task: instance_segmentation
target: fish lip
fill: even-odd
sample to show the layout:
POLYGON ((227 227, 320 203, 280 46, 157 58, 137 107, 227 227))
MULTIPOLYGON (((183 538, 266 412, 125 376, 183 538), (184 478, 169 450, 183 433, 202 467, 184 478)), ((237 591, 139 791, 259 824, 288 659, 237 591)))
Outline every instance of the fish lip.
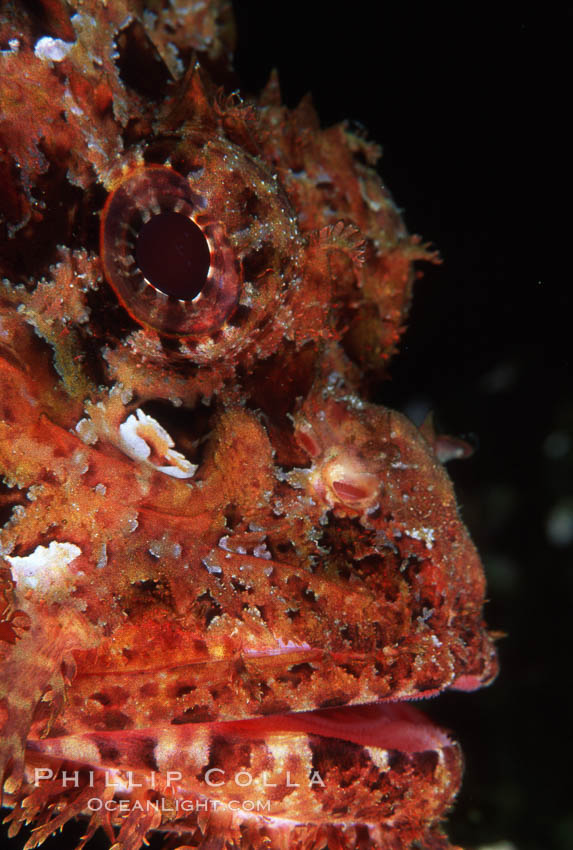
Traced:
MULTIPOLYGON (((234 737, 257 739, 288 733, 333 738, 364 746, 412 753, 438 749, 455 745, 455 741, 419 709, 412 704, 413 698, 404 697, 356 704, 246 717, 242 719, 190 722, 176 726, 178 736, 192 735, 195 730, 199 736, 207 732, 234 737)), ((44 737, 28 737, 27 748, 37 752, 49 752, 51 743, 69 739, 81 739, 117 741, 127 741, 160 736, 174 727, 159 726, 114 730, 87 731, 44 737)))
MULTIPOLYGON (((388 753, 402 753, 410 755, 459 747, 457 742, 443 729, 407 700, 395 700, 353 705, 253 717, 240 720, 189 723, 176 727, 179 746, 192 745, 194 736, 199 741, 204 741, 206 734, 226 737, 236 741, 283 739, 290 734, 293 748, 298 749, 303 739, 330 739, 388 753)), ((159 740, 169 730, 162 727, 105 731, 94 731, 43 738, 30 737, 27 742, 28 751, 46 759, 61 758, 68 745, 78 752, 87 744, 128 752, 142 741, 159 740)), ((100 764, 102 770, 113 769, 114 765, 100 764)), ((136 764, 128 769, 139 769, 136 764)))
POLYGON ((440 749, 455 745, 454 740, 443 730, 418 709, 411 705, 408 699, 379 701, 368 703, 265 716, 238 721, 230 721, 215 724, 219 731, 238 735, 258 738, 284 732, 301 733, 345 741, 367 747, 411 753, 440 749))

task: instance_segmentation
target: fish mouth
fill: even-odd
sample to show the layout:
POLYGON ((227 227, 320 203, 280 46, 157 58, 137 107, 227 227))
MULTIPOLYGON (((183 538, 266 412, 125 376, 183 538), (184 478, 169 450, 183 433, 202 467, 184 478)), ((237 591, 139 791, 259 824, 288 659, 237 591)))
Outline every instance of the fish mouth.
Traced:
MULTIPOLYGON (((312 835, 322 829, 335 829, 346 836, 346 847, 358 846, 358 838, 368 836, 372 847, 385 847, 386 837, 397 829, 416 839, 428 825, 438 824, 460 788, 463 769, 461 751, 455 740, 414 705, 407 696, 358 703, 358 697, 337 706, 291 711, 283 709, 250 717, 169 723, 170 712, 151 724, 113 729, 101 722, 106 712, 110 721, 116 722, 118 712, 110 705, 102 708, 99 729, 94 717, 73 731, 54 728, 43 738, 38 728, 27 740, 26 777, 34 794, 51 794, 89 818, 99 800, 108 800, 110 821, 114 828, 123 828, 120 805, 133 812, 151 803, 170 815, 162 820, 156 812, 147 810, 156 830, 188 836, 196 834, 197 828, 224 831, 232 809, 239 830, 253 830, 252 847, 296 846, 294 834, 312 835), (81 788, 70 787, 70 777, 77 777, 81 788), (284 831, 287 843, 272 843, 284 831), (251 807, 262 805, 260 816, 251 807)), ((289 662, 310 651, 305 647, 295 648, 287 643, 277 647, 289 662)), ((277 661, 277 653, 268 657, 259 645, 250 662, 277 661)), ((138 683, 141 673, 133 671, 117 678, 138 683)), ((73 684, 79 686, 90 679, 83 670, 73 684)), ((144 680, 161 679, 160 671, 153 677, 147 669, 144 680)))
MULTIPOLYGON (((255 717, 238 720, 191 723, 177 727, 177 738, 181 740, 208 733, 237 738, 258 740, 281 735, 302 735, 341 740, 364 747, 374 747, 381 750, 408 753, 420 753, 452 746, 456 744, 448 733, 429 720, 424 713, 405 700, 391 702, 379 702, 255 717)), ((27 744, 29 750, 47 755, 65 754, 65 741, 85 741, 130 743, 129 750, 133 754, 133 744, 146 736, 162 737, 167 730, 151 728, 132 730, 93 732, 43 738, 29 738, 27 744)), ((110 763, 108 767, 118 767, 110 763)))
MULTIPOLYGON (((405 700, 328 708, 237 720, 187 724, 174 727, 95 732, 28 740, 28 769, 57 786, 62 765, 68 778, 78 770, 84 781, 100 783, 94 790, 83 789, 93 800, 99 794, 137 806, 146 798, 162 808, 190 802, 190 808, 176 808, 167 822, 157 822, 155 829, 181 834, 194 833, 199 822, 197 812, 209 811, 213 829, 226 829, 227 821, 219 821, 220 812, 237 805, 241 826, 260 832, 252 847, 269 846, 268 838, 282 831, 299 830, 310 835, 322 828, 349 830, 348 846, 357 846, 356 837, 369 834, 375 846, 386 847, 384 836, 398 828, 415 837, 426 823, 437 823, 459 790, 462 774, 461 750, 451 736, 405 700), (262 817, 256 817, 252 810, 253 800, 262 800, 265 805, 262 817)), ((110 817, 115 826, 122 825, 116 816, 113 802, 110 817)))
MULTIPOLYGON (((407 696, 373 702, 253 716, 240 719, 191 722, 174 726, 80 732, 43 737, 32 735, 27 742, 28 749, 43 756, 64 758, 93 765, 94 744, 98 751, 102 768, 109 769, 125 768, 142 769, 143 765, 137 762, 138 742, 154 740, 161 742, 171 736, 183 750, 209 735, 245 741, 290 738, 295 744, 306 737, 331 739, 381 751, 411 754, 442 750, 457 745, 453 738, 413 705, 407 696)), ((437 691, 422 696, 429 697, 441 692, 437 691)))

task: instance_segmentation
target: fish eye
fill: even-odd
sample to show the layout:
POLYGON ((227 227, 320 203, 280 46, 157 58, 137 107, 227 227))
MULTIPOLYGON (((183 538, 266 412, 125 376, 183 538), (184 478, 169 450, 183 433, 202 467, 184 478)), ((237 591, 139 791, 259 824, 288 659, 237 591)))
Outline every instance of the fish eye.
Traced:
POLYGON ((232 250, 225 237, 223 229, 211 216, 202 197, 193 191, 185 177, 167 166, 146 166, 129 173, 110 193, 102 215, 100 240, 102 260, 105 276, 125 308, 136 321, 163 334, 173 336, 189 336, 207 334, 219 328, 235 309, 240 293, 240 282, 232 250))

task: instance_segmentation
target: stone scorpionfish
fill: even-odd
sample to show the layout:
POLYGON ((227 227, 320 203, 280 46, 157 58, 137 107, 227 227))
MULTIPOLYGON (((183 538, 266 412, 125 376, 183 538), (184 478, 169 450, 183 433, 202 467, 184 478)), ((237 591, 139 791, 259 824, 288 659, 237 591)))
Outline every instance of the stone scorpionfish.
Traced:
POLYGON ((74 817, 85 819, 84 844, 100 826, 117 849, 137 850, 150 834, 164 834, 164 847, 223 848, 449 848, 439 824, 458 790, 462 768, 459 747, 410 703, 449 688, 468 691, 490 682, 497 671, 492 639, 483 625, 484 578, 480 561, 460 517, 443 462, 450 452, 429 428, 420 430, 400 414, 369 401, 369 388, 386 367, 403 329, 417 259, 432 258, 427 248, 410 236, 374 169, 379 149, 343 125, 322 130, 307 98, 294 111, 282 105, 275 75, 255 102, 232 93, 233 26, 227 2, 149 1, 43 0, 5 3, 0 29, 0 273, 0 468, 3 476, 0 591, 0 777, 11 833, 32 822, 31 849, 74 817))

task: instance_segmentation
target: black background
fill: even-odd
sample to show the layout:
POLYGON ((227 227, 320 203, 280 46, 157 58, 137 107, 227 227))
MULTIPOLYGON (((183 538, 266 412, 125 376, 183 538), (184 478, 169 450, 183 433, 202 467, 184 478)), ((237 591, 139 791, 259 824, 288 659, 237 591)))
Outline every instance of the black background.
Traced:
MULTIPOLYGON (((448 827, 452 840, 470 849, 505 840, 518 850, 570 850, 573 846, 573 808, 570 804, 571 723, 567 704, 571 662, 567 647, 571 618, 573 541, 566 536, 573 510, 573 449, 566 436, 572 434, 570 281, 566 263, 555 273, 557 255, 568 243, 570 191, 563 122, 570 108, 569 60, 573 15, 567 3, 545 11, 464 3, 433 4, 354 2, 339 7, 316 0, 271 3, 240 0, 236 3, 239 43, 236 65, 244 92, 255 93, 264 84, 272 67, 278 68, 285 102, 292 107, 310 90, 324 125, 347 119, 362 123, 385 150, 379 172, 402 209, 408 228, 439 248, 444 265, 427 268, 416 289, 409 327, 391 371, 392 381, 380 386, 379 401, 418 416, 431 407, 444 431, 458 435, 472 433, 480 445, 473 459, 450 466, 463 515, 484 558, 491 592, 486 614, 491 627, 509 634, 499 645, 502 668, 496 684, 480 693, 446 695, 423 705, 435 719, 454 731, 464 747, 467 764, 464 786, 448 827), (566 528, 560 543, 548 531, 560 515, 566 528)), ((45 847, 68 847, 70 839, 53 838, 45 847)))
POLYGON ((508 4, 367 3, 360 0, 340 6, 318 2, 272 3, 237 1, 239 48, 236 65, 245 90, 262 87, 272 66, 278 68, 284 100, 292 107, 309 90, 324 124, 349 119, 362 123, 385 150, 379 171, 401 209, 409 229, 438 246, 444 265, 427 268, 416 288, 408 331, 391 369, 392 381, 380 387, 379 401, 417 415, 430 407, 446 433, 475 435, 480 447, 472 459, 450 465, 463 515, 483 556, 489 582, 488 623, 508 635, 499 645, 502 670, 494 686, 479 693, 446 695, 422 706, 459 736, 466 755, 465 784, 449 823, 450 838, 468 848, 506 840, 518 850, 573 849, 573 807, 571 803, 571 722, 568 693, 572 659, 569 653, 573 570, 572 519, 573 441, 570 272, 555 262, 570 240, 570 183, 564 119, 570 107, 570 60, 573 13, 569 4, 527 10, 508 4), (557 543, 555 527, 561 515, 566 530, 557 543))

